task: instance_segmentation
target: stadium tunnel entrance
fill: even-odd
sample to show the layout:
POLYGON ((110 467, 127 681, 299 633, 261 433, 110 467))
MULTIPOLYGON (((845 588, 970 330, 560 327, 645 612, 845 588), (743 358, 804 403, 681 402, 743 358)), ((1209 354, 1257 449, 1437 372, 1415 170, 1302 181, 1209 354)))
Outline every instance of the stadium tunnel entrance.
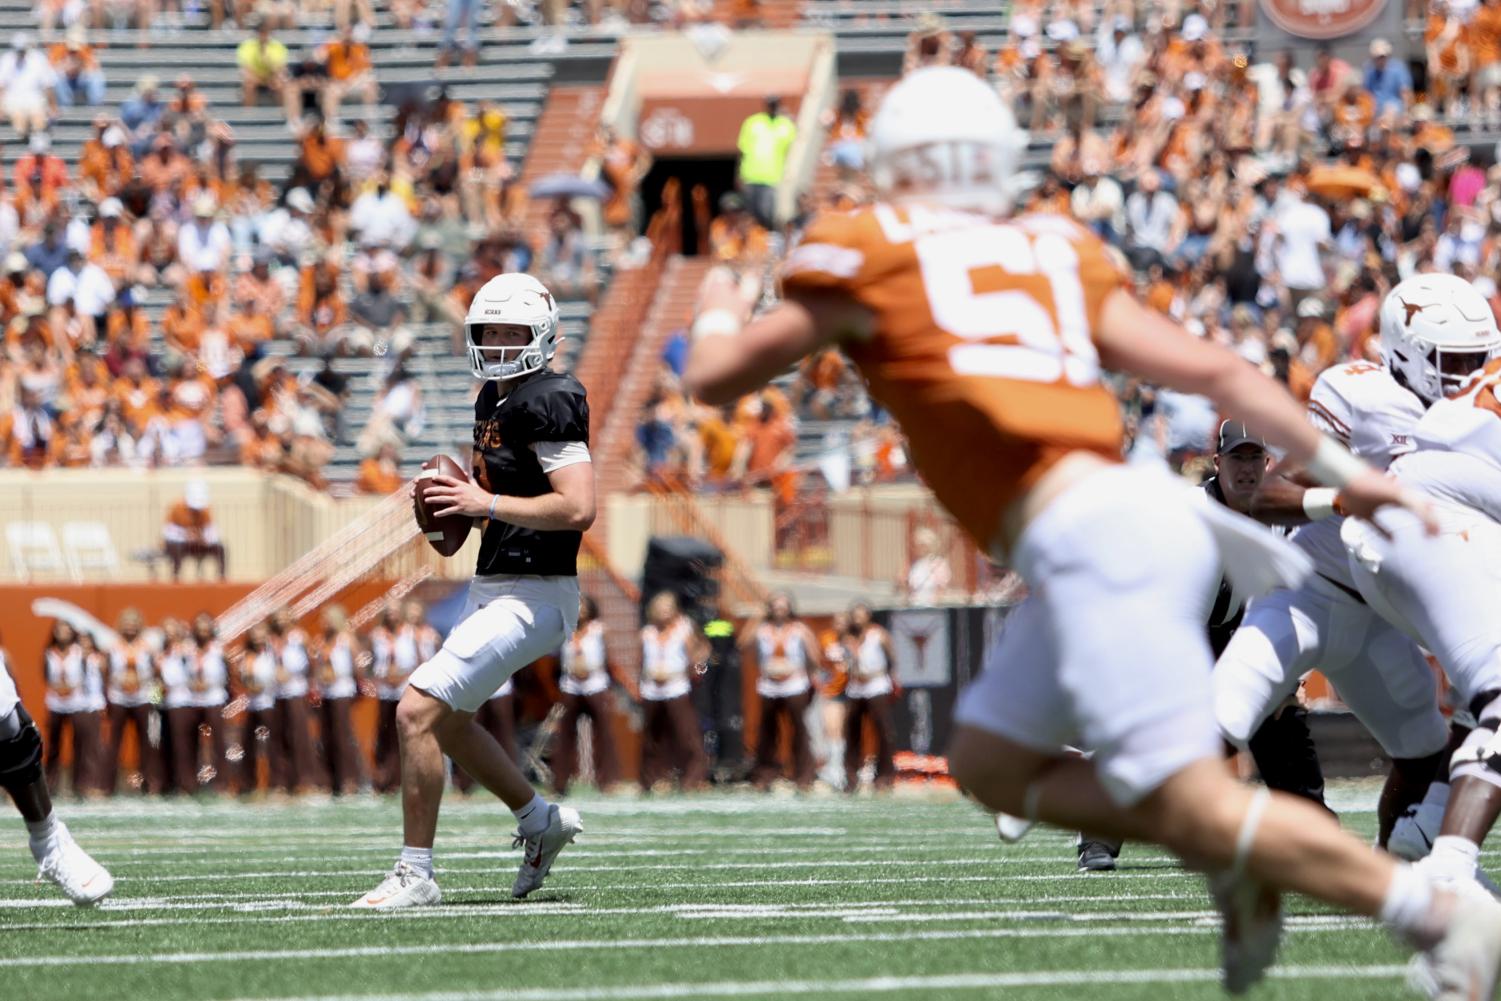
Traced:
POLYGON ((732 156, 709 156, 705 157, 662 157, 657 159, 643 180, 640 189, 643 202, 643 219, 650 219, 663 205, 664 189, 670 179, 676 178, 680 185, 678 195, 682 221, 681 230, 683 254, 693 256, 708 252, 708 223, 718 212, 718 202, 723 195, 736 190, 736 159, 732 156))

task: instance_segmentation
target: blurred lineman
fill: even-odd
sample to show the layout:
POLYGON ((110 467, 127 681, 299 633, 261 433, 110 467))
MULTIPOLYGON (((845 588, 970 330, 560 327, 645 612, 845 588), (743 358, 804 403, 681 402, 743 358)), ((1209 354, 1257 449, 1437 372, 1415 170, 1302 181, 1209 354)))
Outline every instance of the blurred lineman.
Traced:
POLYGON ((92 905, 107 896, 114 887, 109 873, 75 843, 67 827, 55 814, 42 768, 42 742, 35 723, 21 704, 4 652, 0 649, 0 784, 12 799, 26 824, 31 852, 39 867, 38 877, 54 882, 76 905, 92 905))
POLYGON ((708 404, 753 391, 812 351, 839 343, 905 431, 917 470, 979 546, 1018 569, 1033 593, 1009 618, 982 674, 962 697, 949 759, 954 776, 988 808, 1075 829, 1156 842, 1212 870, 1211 889, 1223 915, 1224 986, 1239 993, 1264 977, 1281 936, 1280 892, 1291 890, 1382 920, 1421 951, 1418 964, 1434 998, 1489 997, 1501 958, 1501 903, 1459 899, 1420 872, 1342 832, 1328 813, 1296 797, 1238 784, 1224 769, 1210 686, 1212 659, 1203 624, 1222 564, 1248 594, 1300 583, 1310 571, 1307 559, 1284 541, 1220 505, 1199 503, 1181 483, 1121 463, 1122 434, 1116 401, 1099 380, 1102 365, 1184 392, 1206 395, 1224 412, 1236 413, 1361 517, 1394 504, 1431 523, 1427 503, 1313 428, 1284 389, 1222 347, 1195 337, 1135 301, 1109 250, 1076 222, 1047 215, 1010 217, 1017 155, 1025 139, 993 89, 963 69, 927 68, 910 74, 888 92, 871 126, 871 174, 883 201, 863 210, 816 218, 782 268, 785 301, 747 323, 748 299, 722 270, 706 277, 683 383, 708 404), (1069 742, 1095 749, 1088 762, 1063 753, 1069 742))
MULTIPOLYGON (((1392 472, 1401 480, 1434 494, 1442 531, 1434 538, 1414 529, 1398 512, 1381 512, 1377 522, 1382 532, 1365 525, 1347 524, 1343 531, 1357 588, 1375 609, 1431 651, 1477 724, 1451 759, 1452 787, 1432 853, 1418 864, 1442 882, 1475 892, 1480 846, 1501 812, 1501 619, 1495 611, 1501 580, 1501 405, 1496 394, 1501 382, 1501 358, 1494 358, 1465 380, 1450 356, 1486 344, 1496 353, 1497 327, 1484 299, 1462 280, 1441 275, 1420 275, 1392 292, 1407 291, 1392 319, 1424 334, 1413 368, 1415 376, 1447 397, 1432 404, 1412 434, 1416 449, 1392 463, 1392 472)), ((1389 319, 1383 308, 1383 334, 1389 319)))
POLYGON ((558 306, 549 291, 528 274, 502 274, 488 281, 473 298, 465 324, 466 351, 475 377, 484 381, 475 403, 473 479, 465 481, 434 474, 426 494, 438 517, 461 515, 483 521, 483 539, 463 614, 436 654, 416 669, 398 705, 405 844, 390 875, 352 907, 386 909, 437 904, 442 897, 433 875, 433 848, 444 781, 444 753, 513 811, 519 828, 513 845, 524 850, 512 894, 521 899, 540 887, 559 852, 583 830, 578 811, 543 800, 492 734, 476 723, 475 714, 519 669, 559 649, 574 630, 579 607, 577 556, 583 534, 595 516, 595 483, 589 451, 589 412, 584 388, 574 377, 548 370, 558 344, 558 306))
MULTIPOLYGON (((1291 538, 1314 562, 1315 571, 1300 588, 1279 591, 1253 601, 1242 624, 1215 665, 1214 688, 1216 717, 1227 740, 1241 747, 1295 693, 1301 677, 1316 666, 1330 679, 1347 705, 1391 757, 1393 766, 1378 806, 1378 843, 1410 858, 1424 854, 1429 839, 1409 823, 1398 829, 1397 822, 1419 802, 1444 765, 1450 730, 1440 711, 1434 678, 1421 649, 1359 596, 1341 537, 1343 518, 1326 491, 1311 490, 1282 506, 1293 522, 1307 521, 1291 538)), ((1460 322, 1455 305, 1409 312, 1402 303, 1435 304, 1445 299, 1479 312, 1486 302, 1467 282, 1454 276, 1433 274, 1408 279, 1389 292, 1379 316, 1384 365, 1360 362, 1328 368, 1316 380, 1307 407, 1311 422, 1380 469, 1413 449, 1414 431, 1427 408, 1501 347, 1501 339, 1486 307, 1481 331, 1460 322), (1442 367, 1425 376, 1430 356, 1442 367)))
MULTIPOLYGON (((1249 741, 1249 749, 1264 783, 1270 788, 1299 795, 1324 807, 1324 779, 1308 724, 1307 712, 1291 699, 1262 723, 1249 741)), ((1202 484, 1204 498, 1244 514, 1252 513, 1254 504, 1264 497, 1272 457, 1264 441, 1239 421, 1226 420, 1218 430, 1215 459, 1215 474, 1202 484)), ((1228 576, 1221 576, 1207 622, 1209 644, 1215 657, 1222 653, 1244 617, 1246 600, 1228 576)), ((1115 868, 1122 843, 1080 834, 1077 865, 1081 871, 1109 871, 1115 868)), ((1301 494, 1302 490, 1288 484, 1288 488, 1301 494)))

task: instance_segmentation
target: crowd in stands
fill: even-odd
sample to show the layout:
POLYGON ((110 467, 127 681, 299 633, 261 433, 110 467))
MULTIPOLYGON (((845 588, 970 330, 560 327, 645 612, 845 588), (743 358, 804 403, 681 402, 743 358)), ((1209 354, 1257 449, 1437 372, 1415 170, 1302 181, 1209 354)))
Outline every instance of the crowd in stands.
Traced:
MULTIPOLYGON (((111 36, 85 27, 118 24, 103 8, 42 6, 42 37, 65 36, 48 46, 19 31, 0 57, 0 107, 27 144, 0 189, 0 464, 26 467, 240 463, 294 475, 320 487, 336 442, 354 441, 367 461, 360 489, 386 489, 403 443, 424 426, 412 324, 459 324, 474 289, 502 270, 533 270, 563 299, 594 298, 598 290, 595 253, 566 198, 551 207, 545 237, 525 232, 528 197, 506 152, 507 112, 498 102, 403 98, 389 134, 374 114, 380 86, 369 45, 376 21, 367 1, 335 4, 336 32, 295 54, 276 37, 311 7, 263 3, 243 12, 246 36, 236 50, 244 103, 281 109, 298 153, 287 177, 273 178, 237 153, 234 131, 185 72, 169 82, 145 73, 122 104, 105 108, 96 41, 111 36), (343 408, 351 386, 335 366, 288 368, 268 346, 275 340, 313 357, 374 356, 378 400, 368 427, 345 427, 343 408), (49 131, 60 108, 94 108, 93 127, 75 163, 54 154, 49 131)), ((610 195, 605 214, 622 248, 641 226, 637 188, 651 159, 627 141, 602 132, 598 146, 610 195)), ((215 2, 215 24, 238 12, 215 2)), ((592 17, 631 6, 594 4, 592 17)), ((136 19, 156 16, 147 4, 136 19)))
MULTIPOLYGON (((1428 4, 1424 42, 1376 38, 1355 65, 1320 43, 1296 66, 1289 51, 1257 51, 1224 41, 1228 4, 1151 5, 1031 0, 1013 5, 1007 40, 993 53, 972 32, 948 30, 940 16, 925 14, 910 37, 903 68, 950 64, 971 70, 996 86, 1016 111, 1019 124, 1050 147, 1050 160, 1021 198, 1019 209, 1070 214, 1117 248, 1143 299, 1199 335, 1226 344, 1306 397, 1317 372, 1342 361, 1375 357, 1376 310, 1387 288, 1417 271, 1449 270, 1474 282, 1501 314, 1501 169, 1491 145, 1457 143, 1455 133, 1501 127, 1501 3, 1428 4)), ((884 426, 836 355, 808 362, 783 394, 789 402, 744 401, 720 414, 691 406, 674 389, 671 345, 660 388, 644 416, 638 437, 645 476, 709 486, 765 483, 764 467, 713 461, 714 456, 744 455, 756 425, 745 416, 776 409, 783 441, 796 421, 840 416, 855 424, 851 444, 837 446, 876 477, 901 475, 901 463, 872 463, 871 429, 884 426)), ((1165 462, 1196 477, 1207 463, 1217 416, 1205 400, 1121 383, 1133 461, 1165 462)), ((834 178, 786 224, 789 240, 811 211, 866 203, 863 141, 879 92, 848 89, 826 117, 825 168, 834 178)), ((800 465, 804 473, 818 469, 816 457, 800 465)))
MULTIPOLYGON (((126 609, 110 634, 56 620, 44 651, 46 766, 51 789, 87 797, 127 792, 186 795, 393 792, 401 785, 395 710, 412 671, 435 653, 442 640, 419 601, 407 600, 353 618, 338 605, 325 606, 307 628, 284 608, 227 647, 219 642, 214 616, 202 612, 190 622, 168 617, 150 629, 138 611, 126 609), (356 724, 356 706, 375 700, 374 728, 356 724)), ((582 599, 578 629, 559 652, 506 683, 476 716, 510 754, 562 793, 585 771, 602 790, 634 773, 642 790, 703 787, 712 773, 717 781, 751 781, 763 789, 784 780, 806 790, 820 777, 833 787, 856 791, 867 776, 881 789, 894 780, 891 711, 897 662, 891 639, 862 603, 817 635, 780 595, 741 629, 719 616, 703 624, 686 614, 671 591, 661 593, 649 604, 639 675, 609 663, 604 625, 591 598, 582 599), (755 673, 761 720, 750 765, 740 734, 741 665, 755 673), (639 730, 639 758, 627 763, 616 733, 639 730), (867 725, 875 735, 873 763, 867 763, 863 733, 867 725), (518 733, 536 753, 531 761, 518 744, 518 733), (518 688, 529 701, 529 714, 519 710, 518 688), (792 737, 785 745, 778 732, 784 723, 792 737)), ((454 785, 465 792, 474 784, 455 767, 454 785)))

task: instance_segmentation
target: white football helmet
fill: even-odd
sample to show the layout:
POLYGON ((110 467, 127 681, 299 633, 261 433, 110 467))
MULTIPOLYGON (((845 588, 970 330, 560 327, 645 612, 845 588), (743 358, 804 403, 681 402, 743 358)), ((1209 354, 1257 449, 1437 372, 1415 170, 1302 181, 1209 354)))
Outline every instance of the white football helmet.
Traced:
POLYGON ((465 321, 466 348, 474 377, 486 380, 510 380, 540 371, 551 361, 556 352, 559 308, 551 293, 535 278, 525 273, 506 273, 492 278, 476 294, 470 305, 465 321), (529 344, 511 347, 485 347, 480 342, 480 330, 489 324, 511 324, 530 328, 533 335, 529 344))
POLYGON ((1380 311, 1380 335, 1382 354, 1390 370, 1399 380, 1428 404, 1456 392, 1470 374, 1501 353, 1501 334, 1488 301, 1467 281, 1452 274, 1424 273, 1402 281, 1387 294, 1380 311))
POLYGON ((929 67, 910 73, 887 92, 871 124, 868 141, 871 178, 881 197, 898 202, 908 199, 935 202, 956 208, 1000 214, 1010 209, 1017 187, 1016 164, 1026 145, 1026 135, 994 88, 969 71, 953 67, 929 67))

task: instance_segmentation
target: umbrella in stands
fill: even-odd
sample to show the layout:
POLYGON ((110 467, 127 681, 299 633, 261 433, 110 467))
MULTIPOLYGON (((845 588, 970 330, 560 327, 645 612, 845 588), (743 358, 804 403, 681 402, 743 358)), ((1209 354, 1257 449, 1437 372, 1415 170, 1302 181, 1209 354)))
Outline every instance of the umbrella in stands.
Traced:
POLYGON ((1348 165, 1318 165, 1310 171, 1307 184, 1310 193, 1324 198, 1341 199, 1369 197, 1373 192, 1382 187, 1380 179, 1369 169, 1348 165))
POLYGON ((583 178, 576 175, 565 173, 554 173, 541 178, 530 186, 529 193, 533 198, 587 198, 603 200, 611 195, 612 189, 602 181, 583 178))

